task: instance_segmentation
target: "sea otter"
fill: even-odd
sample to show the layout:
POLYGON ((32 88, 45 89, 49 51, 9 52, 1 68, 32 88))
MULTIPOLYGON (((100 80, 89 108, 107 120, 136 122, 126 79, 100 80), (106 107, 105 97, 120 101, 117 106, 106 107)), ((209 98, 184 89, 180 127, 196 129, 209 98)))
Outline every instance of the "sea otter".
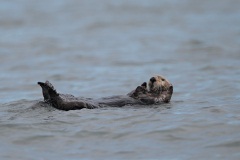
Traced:
POLYGON ((157 76, 151 77, 147 85, 146 81, 140 86, 126 95, 121 95, 101 98, 99 99, 84 98, 76 97, 72 95, 68 94, 61 94, 56 91, 53 86, 49 81, 43 82, 38 82, 42 89, 42 93, 44 98, 44 101, 49 104, 58 109, 67 111, 69 110, 73 110, 86 108, 90 109, 102 107, 106 106, 113 107, 121 107, 127 105, 149 105, 163 103, 168 103, 171 99, 173 92, 173 87, 171 83, 167 79, 162 76, 157 76))

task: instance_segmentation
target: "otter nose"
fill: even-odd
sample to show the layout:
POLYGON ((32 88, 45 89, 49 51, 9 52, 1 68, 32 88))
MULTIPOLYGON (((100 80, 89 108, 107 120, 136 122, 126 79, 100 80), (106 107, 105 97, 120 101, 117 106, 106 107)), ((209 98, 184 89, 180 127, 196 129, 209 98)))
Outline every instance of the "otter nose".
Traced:
POLYGON ((153 83, 156 81, 155 77, 153 77, 149 80, 153 83))

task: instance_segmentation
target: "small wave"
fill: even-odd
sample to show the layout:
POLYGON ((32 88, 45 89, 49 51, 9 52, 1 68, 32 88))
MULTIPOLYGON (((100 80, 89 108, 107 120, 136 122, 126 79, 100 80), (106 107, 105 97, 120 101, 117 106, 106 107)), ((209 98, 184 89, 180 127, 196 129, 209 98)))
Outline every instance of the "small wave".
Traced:
POLYGON ((240 147, 240 141, 234 141, 230 142, 227 142, 214 145, 207 146, 210 147, 235 147, 233 148, 238 147, 240 147))
POLYGON ((42 101, 38 100, 28 100, 22 99, 24 100, 20 100, 11 102, 4 104, 1 105, 1 120, 3 121, 16 120, 17 118, 18 122, 18 123, 25 118, 35 117, 39 117, 42 114, 55 110, 55 109, 42 101), (37 110, 39 111, 36 111, 37 110))

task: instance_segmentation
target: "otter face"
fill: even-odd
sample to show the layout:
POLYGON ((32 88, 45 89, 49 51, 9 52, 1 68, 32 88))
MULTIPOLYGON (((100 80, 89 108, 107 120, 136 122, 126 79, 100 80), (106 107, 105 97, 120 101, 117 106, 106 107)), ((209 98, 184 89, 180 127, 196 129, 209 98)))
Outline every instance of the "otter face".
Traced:
POLYGON ((149 92, 150 92, 157 95, 161 94, 165 91, 170 91, 168 90, 172 88, 172 84, 165 78, 163 76, 157 75, 159 76, 155 76, 151 78, 150 79, 148 83, 148 88, 149 92))

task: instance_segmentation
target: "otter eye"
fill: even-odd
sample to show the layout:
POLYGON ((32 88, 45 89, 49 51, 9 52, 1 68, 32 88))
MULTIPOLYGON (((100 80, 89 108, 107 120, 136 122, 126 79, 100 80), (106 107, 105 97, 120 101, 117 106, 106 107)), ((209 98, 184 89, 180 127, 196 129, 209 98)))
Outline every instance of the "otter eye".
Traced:
POLYGON ((165 79, 162 79, 162 81, 165 81, 165 79))

